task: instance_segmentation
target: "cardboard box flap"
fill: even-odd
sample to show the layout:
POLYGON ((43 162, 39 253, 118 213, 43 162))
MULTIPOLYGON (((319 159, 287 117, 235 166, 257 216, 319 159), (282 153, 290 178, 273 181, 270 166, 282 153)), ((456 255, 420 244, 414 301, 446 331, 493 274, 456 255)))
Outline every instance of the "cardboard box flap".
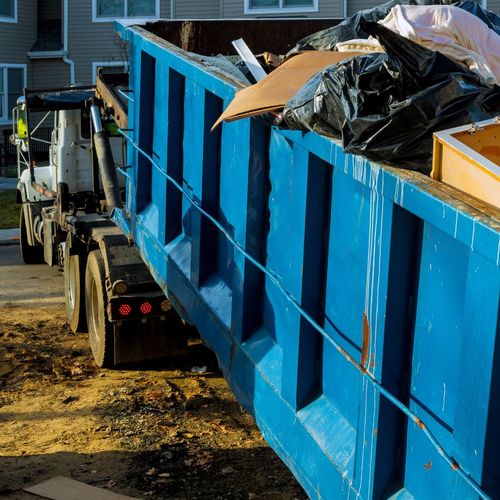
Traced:
POLYGON ((218 126, 222 121, 231 121, 272 111, 281 109, 309 79, 322 69, 362 53, 357 52, 308 51, 300 53, 289 59, 257 83, 236 93, 235 97, 213 126, 212 130, 218 126))

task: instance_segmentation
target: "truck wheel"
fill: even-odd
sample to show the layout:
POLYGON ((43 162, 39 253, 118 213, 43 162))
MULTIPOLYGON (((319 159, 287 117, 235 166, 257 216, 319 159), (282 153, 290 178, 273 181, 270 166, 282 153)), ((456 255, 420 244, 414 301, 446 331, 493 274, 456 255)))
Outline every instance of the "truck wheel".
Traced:
POLYGON ((40 264, 44 262, 44 258, 43 247, 39 245, 35 246, 30 246, 28 242, 26 222, 23 209, 21 207, 20 218, 20 249, 23 261, 27 264, 40 264))
POLYGON ((85 293, 86 315, 89 337, 89 341, 96 364, 100 367, 112 367, 114 357, 113 334, 113 325, 108 321, 106 312, 107 302, 107 296, 105 286, 105 272, 103 259, 99 250, 95 250, 89 253, 87 261, 85 279, 85 293))
POLYGON ((85 255, 70 253, 71 241, 71 235, 68 234, 64 251, 64 285, 65 295, 66 317, 71 330, 75 333, 86 331, 87 324, 86 320, 84 279, 85 273, 85 255))

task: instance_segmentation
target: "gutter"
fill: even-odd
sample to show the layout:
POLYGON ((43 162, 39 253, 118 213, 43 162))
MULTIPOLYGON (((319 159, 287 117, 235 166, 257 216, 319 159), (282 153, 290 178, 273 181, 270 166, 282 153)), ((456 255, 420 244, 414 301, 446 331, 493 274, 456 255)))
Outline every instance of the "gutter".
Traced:
POLYGON ((70 69, 70 85, 75 85, 75 68, 74 61, 68 58, 68 36, 69 14, 69 0, 64 0, 63 7, 63 54, 62 61, 69 65, 70 69))

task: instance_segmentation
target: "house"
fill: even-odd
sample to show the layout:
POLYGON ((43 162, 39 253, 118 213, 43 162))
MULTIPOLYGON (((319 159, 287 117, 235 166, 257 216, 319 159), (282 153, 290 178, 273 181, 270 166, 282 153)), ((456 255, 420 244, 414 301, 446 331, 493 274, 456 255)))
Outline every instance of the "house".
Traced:
MULTIPOLYGON (((74 84, 90 84, 94 82, 97 68, 125 68, 128 57, 126 44, 114 34, 113 20, 119 18, 144 20, 162 18, 182 19, 263 17, 282 16, 303 16, 340 18, 348 16, 360 10, 379 4, 381 0, 152 0, 0 0, 0 128, 8 127, 11 122, 11 110, 24 86, 32 88, 48 88, 74 84)), ((500 11, 500 0, 482 0, 492 10, 500 11)))

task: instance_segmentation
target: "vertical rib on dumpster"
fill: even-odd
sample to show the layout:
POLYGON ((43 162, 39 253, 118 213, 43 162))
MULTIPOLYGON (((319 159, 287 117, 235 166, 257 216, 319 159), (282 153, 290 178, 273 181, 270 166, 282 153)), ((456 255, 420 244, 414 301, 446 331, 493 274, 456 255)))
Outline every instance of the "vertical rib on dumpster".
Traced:
MULTIPOLYGON (((333 171, 332 167, 314 155, 309 155, 308 170, 304 243, 304 254, 302 270, 303 276, 301 303, 303 307, 320 325, 324 325, 325 319, 326 282, 328 264, 327 260, 329 244, 331 195, 333 171)), ((296 382, 295 407, 299 409, 322 393, 323 356, 323 338, 301 317, 298 342, 296 344, 296 352, 294 368, 290 373, 295 375, 296 382)))
MULTIPOLYGON (((410 213, 397 205, 393 205, 389 275, 388 280, 387 309, 384 332, 383 347, 383 359, 381 378, 385 387, 400 400, 408 405, 409 399, 411 367, 412 331, 414 327, 416 291, 418 284, 418 273, 420 258, 420 249, 422 233, 421 221, 410 213)), ((385 399, 381 399, 377 429, 377 445, 375 461, 373 495, 376 499, 387 496, 390 491, 404 487, 404 457, 406 453, 406 417, 385 399)))
MULTIPOLYGON (((165 73, 168 79, 168 89, 167 134, 167 140, 166 144, 167 152, 167 173, 180 184, 182 185, 183 172, 183 152, 184 116, 185 84, 185 78, 173 69, 169 68, 165 73)), ((182 195, 171 183, 167 183, 166 188, 166 197, 165 244, 168 244, 181 234, 182 230, 182 195)))
MULTIPOLYGON (((140 148, 144 150, 147 154, 151 155, 153 151, 153 138, 155 119, 155 66, 156 60, 146 52, 140 51, 140 84, 139 105, 136 112, 137 114, 136 123, 139 123, 137 140, 140 148)), ((152 182, 152 167, 145 157, 138 156, 136 170, 136 191, 135 208, 138 214, 147 206, 151 199, 152 182)))
MULTIPOLYGON (((245 125, 229 124, 225 125, 223 133, 223 157, 228 156, 226 161, 234 163, 233 172, 240 180, 237 186, 233 184, 233 189, 240 201, 233 206, 233 214, 240 222, 235 224, 235 237, 244 244, 250 254, 259 262, 263 264, 266 258, 267 235, 269 230, 269 215, 267 210, 270 190, 269 177, 269 128, 254 120, 246 120, 245 125), (235 152, 235 143, 239 146, 235 152)), ((240 254, 236 254, 233 282, 233 291, 232 330, 237 341, 245 342, 262 323, 264 276, 258 269, 240 254)))

